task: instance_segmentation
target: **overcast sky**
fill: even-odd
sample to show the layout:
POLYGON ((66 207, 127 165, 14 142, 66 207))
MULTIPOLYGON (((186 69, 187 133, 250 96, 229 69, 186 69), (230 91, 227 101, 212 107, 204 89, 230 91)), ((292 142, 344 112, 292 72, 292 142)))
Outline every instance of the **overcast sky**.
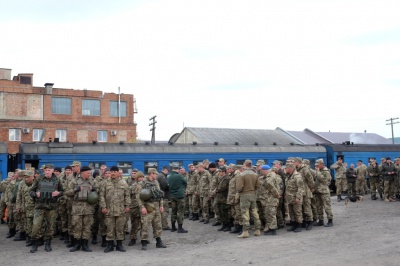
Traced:
MULTIPOLYGON (((72 0, 66 1, 44 0, 0 0, 0 67, 13 69, 12 76, 21 73, 34 73, 34 86, 42 86, 47 82, 55 83, 55 88, 91 89, 117 93, 119 86, 122 93, 133 94, 136 99, 138 112, 134 119, 137 123, 138 137, 143 140, 151 138, 149 118, 157 114, 156 140, 167 140, 185 127, 214 127, 235 128, 303 130, 342 132, 372 132, 391 138, 391 130, 385 119, 400 117, 400 0, 337 0, 333 1, 269 0, 254 1, 188 0, 141 1, 125 0, 72 0)), ((395 136, 400 136, 400 123, 394 126, 395 136)))

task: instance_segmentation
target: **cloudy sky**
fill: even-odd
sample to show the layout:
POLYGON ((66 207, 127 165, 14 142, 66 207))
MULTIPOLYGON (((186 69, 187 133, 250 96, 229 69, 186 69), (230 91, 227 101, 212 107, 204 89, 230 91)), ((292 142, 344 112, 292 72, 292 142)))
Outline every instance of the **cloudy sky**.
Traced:
MULTIPOLYGON (((122 93, 133 94, 136 99, 138 112, 134 119, 138 124, 139 139, 150 139, 149 118, 157 114, 156 140, 167 140, 185 127, 214 127, 237 128, 302 130, 308 127, 314 131, 357 132, 373 132, 391 138, 391 130, 385 119, 400 117, 400 1, 374 0, 307 0, 242 0, 192 0, 135 1, 131 0, 72 0, 66 1, 44 0, 0 0, 0 67, 13 69, 12 76, 21 73, 34 73, 34 85, 41 86, 47 82, 53 82, 57 88, 87 89, 117 92, 119 86, 122 93)), ((400 124, 394 126, 395 136, 400 136, 400 124)))

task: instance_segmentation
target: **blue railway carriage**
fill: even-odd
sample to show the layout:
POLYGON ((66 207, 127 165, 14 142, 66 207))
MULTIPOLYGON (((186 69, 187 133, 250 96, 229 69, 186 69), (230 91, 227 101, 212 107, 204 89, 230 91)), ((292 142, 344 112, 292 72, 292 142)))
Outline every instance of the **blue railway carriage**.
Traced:
MULTIPOLYGON (((326 148, 327 152, 327 163, 328 167, 335 163, 339 157, 342 157, 344 162, 346 162, 349 168, 351 163, 355 164, 355 168, 358 160, 362 160, 363 163, 368 166, 369 160, 374 158, 379 165, 381 158, 391 157, 392 161, 393 161, 395 157, 400 157, 400 145, 384 144, 381 145, 377 144, 357 144, 345 143, 343 144, 321 144, 326 148)), ((334 179, 336 179, 333 174, 334 179)))
POLYGON ((326 150, 324 146, 308 145, 289 145, 283 146, 279 145, 223 145, 201 144, 172 144, 120 143, 24 143, 20 144, 19 167, 32 167, 39 168, 42 164, 50 163, 63 168, 75 161, 81 161, 83 165, 87 165, 94 169, 99 169, 102 164, 109 166, 116 165, 122 169, 125 176, 130 175, 133 168, 137 168, 147 174, 148 168, 155 168, 161 170, 163 166, 168 166, 173 162, 177 162, 187 170, 187 166, 192 163, 195 165, 205 159, 212 161, 216 161, 220 158, 224 158, 227 164, 243 164, 244 160, 249 159, 256 163, 257 160, 264 159, 269 166, 275 160, 280 160, 285 162, 288 157, 302 157, 310 160, 312 167, 314 167, 315 160, 319 158, 326 160, 326 150))
POLYGON ((8 174, 7 170, 8 168, 8 156, 7 147, 6 143, 2 142, 0 142, 0 181, 6 179, 8 174))

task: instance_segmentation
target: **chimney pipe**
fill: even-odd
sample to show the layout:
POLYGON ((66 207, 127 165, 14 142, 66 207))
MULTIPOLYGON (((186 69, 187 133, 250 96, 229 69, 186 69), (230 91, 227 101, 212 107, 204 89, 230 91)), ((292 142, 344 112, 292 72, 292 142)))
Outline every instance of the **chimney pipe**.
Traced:
POLYGON ((52 91, 54 83, 45 83, 44 86, 45 86, 46 94, 50 94, 51 96, 52 92, 52 91))

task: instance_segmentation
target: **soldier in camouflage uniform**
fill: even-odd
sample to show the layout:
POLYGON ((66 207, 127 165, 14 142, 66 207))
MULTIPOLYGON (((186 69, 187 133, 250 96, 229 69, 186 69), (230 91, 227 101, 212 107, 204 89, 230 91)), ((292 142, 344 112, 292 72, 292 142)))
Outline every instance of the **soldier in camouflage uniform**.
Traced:
POLYGON ((215 202, 216 206, 219 210, 220 218, 222 225, 222 227, 217 231, 222 231, 226 232, 231 231, 232 224, 231 223, 230 218, 231 220, 230 211, 230 205, 227 204, 227 200, 229 191, 230 176, 227 172, 227 168, 224 166, 220 166, 218 170, 219 180, 218 184, 215 190, 215 202))
POLYGON ((284 228, 285 224, 285 219, 289 220, 288 210, 288 206, 285 202, 285 196, 284 198, 285 190, 285 183, 286 175, 282 168, 282 162, 278 160, 273 161, 273 166, 271 170, 276 174, 276 176, 280 178, 281 180, 280 184, 278 188, 279 192, 281 196, 279 199, 277 210, 277 217, 278 229, 284 228))
POLYGON ((325 210, 328 219, 328 223, 324 227, 332 227, 333 223, 332 221, 333 217, 330 200, 330 193, 329 186, 331 182, 331 175, 329 169, 325 167, 323 159, 318 159, 315 164, 316 170, 315 193, 317 206, 318 220, 317 226, 323 226, 324 224, 323 211, 325 210))
POLYGON ((400 158, 395 158, 394 160, 395 166, 397 170, 397 173, 395 177, 394 183, 394 187, 397 200, 400 200, 400 183, 399 185, 400 180, 399 176, 400 170, 400 158))
POLYGON ((241 212, 243 220, 243 229, 242 234, 239 235, 238 238, 249 238, 250 220, 250 216, 251 214, 254 220, 255 229, 254 236, 260 236, 260 231, 261 225, 259 217, 257 210, 256 201, 256 192, 259 187, 259 182, 257 174, 252 170, 252 163, 250 160, 246 160, 244 164, 244 170, 238 178, 236 185, 236 189, 239 194, 240 198, 240 204, 241 212))
POLYGON ((381 172, 384 182, 384 186, 385 202, 391 202, 396 201, 394 198, 394 182, 395 178, 397 175, 397 169, 395 165, 391 162, 391 158, 387 156, 386 161, 382 166, 381 171, 381 172))
POLYGON ((146 179, 139 183, 137 190, 141 192, 137 194, 137 199, 141 213, 141 224, 142 222, 141 238, 142 250, 147 250, 147 246, 149 238, 150 226, 153 228, 153 237, 157 240, 156 247, 159 248, 166 248, 166 246, 161 239, 162 227, 161 214, 164 210, 163 203, 163 194, 156 179, 158 173, 155 171, 151 171, 146 179), (143 198, 142 194, 145 189, 147 190, 148 194, 148 198, 143 198))
POLYGON ((58 179, 53 173, 54 166, 50 164, 46 164, 44 168, 45 175, 35 179, 30 191, 30 195, 35 201, 35 210, 32 231, 32 246, 30 252, 34 254, 37 250, 38 244, 38 240, 42 235, 42 227, 44 222, 46 224, 44 232, 45 246, 45 250, 48 252, 52 251, 51 244, 51 240, 53 236, 54 228, 57 216, 57 202, 59 197, 62 197, 63 193, 63 188, 60 181, 58 179))
MULTIPOLYGON (((102 242, 100 246, 105 247, 107 246, 106 236, 107 232, 107 228, 105 222, 105 214, 100 211, 99 211, 98 215, 99 225, 99 232, 102 238, 102 242)), ((102 170, 102 175, 95 180, 95 186, 98 193, 100 196, 100 193, 101 187, 105 185, 107 180, 110 180, 111 176, 110 168, 107 167, 102 170)))
MULTIPOLYGON (((68 223, 69 241, 67 240, 63 242, 66 243, 68 248, 72 248, 75 244, 74 242, 74 238, 72 234, 73 230, 72 221, 72 206, 73 200, 72 198, 67 196, 66 199, 66 203, 68 214, 68 223)), ((72 172, 68 177, 67 175, 67 181, 65 185, 66 188, 68 188, 70 183, 75 179, 79 178, 80 174, 81 162, 77 161, 72 161, 74 162, 70 165, 72 172)))
POLYGON ((218 206, 216 206, 216 202, 215 191, 218 185, 219 181, 219 176, 216 164, 214 163, 210 163, 209 166, 209 174, 211 175, 211 179, 209 196, 212 209, 215 215, 215 222, 211 225, 213 226, 217 226, 221 225, 220 215, 218 206))
MULTIPOLYGON (((61 228, 61 235, 60 240, 64 240, 64 243, 69 242, 68 223, 68 213, 67 202, 68 198, 65 194, 63 196, 59 198, 59 201, 58 210, 61 222, 60 226, 61 228)), ((62 172, 59 178, 62 186, 64 187, 62 188, 68 188, 68 177, 71 175, 72 171, 72 167, 68 165, 64 168, 64 172, 62 172)))
POLYGON ((131 217, 130 216, 131 222, 131 229, 129 246, 132 246, 136 244, 137 236, 141 226, 141 220, 139 204, 137 200, 137 194, 139 194, 140 193, 138 183, 142 182, 144 175, 141 171, 137 171, 134 177, 132 175, 133 181, 129 188, 130 189, 131 203, 130 209, 131 209, 130 213, 131 217))
POLYGON ((14 175, 14 173, 12 172, 8 172, 8 177, 0 183, 0 190, 1 194, 0 203, 0 219, 1 224, 5 224, 5 221, 2 219, 5 218, 5 210, 7 207, 6 200, 5 202, 5 197, 6 193, 5 192, 8 185, 11 181, 14 175))
POLYGON ((342 199, 341 197, 342 193, 346 188, 345 189, 346 183, 346 174, 345 176, 346 171, 346 167, 344 163, 343 164, 343 159, 340 157, 339 157, 336 163, 332 164, 330 168, 330 169, 335 170, 335 174, 336 182, 335 182, 337 198, 337 199, 339 203, 342 199))
POLYGON ((200 163, 195 167, 197 167, 198 181, 198 185, 197 192, 199 193, 200 199, 200 205, 202 209, 202 218, 198 221, 207 224, 209 223, 209 207, 208 203, 209 199, 209 191, 211 181, 211 177, 207 170, 205 172, 204 165, 200 163))
POLYGON ((277 182, 280 178, 276 176, 274 172, 270 171, 270 167, 267 165, 263 165, 260 167, 261 175, 259 178, 260 186, 258 190, 258 197, 261 204, 261 209, 259 209, 259 213, 262 212, 265 219, 264 231, 264 235, 276 235, 277 223, 276 215, 278 203, 281 196, 278 190, 277 182))
POLYGON ((236 166, 234 164, 230 164, 227 169, 227 173, 228 173, 230 177, 228 193, 227 200, 227 204, 230 205, 231 212, 231 216, 233 219, 234 229, 229 233, 238 233, 242 231, 242 227, 243 223, 241 217, 240 206, 238 202, 236 202, 236 198, 238 198, 238 196, 236 196, 236 182, 240 172, 236 170, 236 166))
POLYGON ((367 174, 367 166, 364 164, 363 164, 362 160, 358 160, 357 162, 356 175, 357 173, 356 186, 356 193, 363 196, 365 195, 366 178, 367 174))
MULTIPOLYGON (((313 196, 311 199, 311 206, 313 217, 313 225, 315 225, 317 224, 318 216, 316 198, 314 195, 315 193, 315 188, 313 192, 313 196)), ((315 184, 316 181, 316 170, 312 169, 310 166, 310 161, 307 159, 303 159, 303 163, 311 173, 312 176, 315 184)))
POLYGON ((367 170, 369 177, 370 181, 371 199, 373 200, 377 200, 377 198, 376 194, 377 190, 381 197, 381 199, 383 199, 382 195, 382 191, 380 185, 380 169, 376 162, 376 160, 372 159, 370 160, 370 164, 367 168, 367 170))
POLYGON ((21 213, 21 219, 24 224, 24 229, 28 241, 26 246, 31 246, 32 244, 31 242, 32 228, 34 213, 34 206, 35 208, 34 202, 30 194, 30 190, 33 184, 34 176, 34 172, 31 170, 27 170, 23 171, 24 181, 20 185, 17 193, 16 206, 17 213, 21 213))
MULTIPOLYGON (((184 214, 184 218, 189 218, 190 213, 189 200, 188 196, 186 194, 186 189, 185 191, 185 195, 184 214)), ((181 174, 184 178, 186 181, 187 184, 188 182, 188 174, 183 166, 182 165, 179 169, 179 174, 181 174)), ((187 190, 187 187, 186 188, 187 190)))
POLYGON ((197 181, 198 176, 194 166, 193 164, 189 164, 188 166, 189 170, 188 177, 188 183, 186 191, 186 193, 189 203, 189 207, 192 212, 192 217, 188 220, 199 220, 199 196, 197 192, 196 191, 198 184, 198 179, 197 181))
POLYGON ((305 166, 302 162, 302 158, 296 156, 295 161, 296 171, 302 176, 304 185, 304 196, 302 205, 303 211, 303 222, 302 227, 307 229, 305 230, 311 230, 313 226, 313 216, 311 204, 311 201, 313 197, 313 193, 315 185, 313 177, 309 168, 305 166))
POLYGON ((105 222, 107 229, 107 233, 106 238, 107 242, 107 246, 104 252, 106 253, 114 250, 114 240, 118 241, 117 242, 116 250, 122 252, 126 251, 121 242, 124 240, 124 224, 125 226, 126 215, 130 210, 131 201, 129 188, 125 181, 119 178, 119 168, 115 166, 110 167, 111 179, 106 181, 100 188, 100 201, 99 205, 103 214, 105 214, 105 222))
MULTIPOLYGON (((10 182, 7 186, 5 193, 5 198, 8 210, 8 218, 9 222, 8 226, 9 228, 9 232, 6 237, 9 238, 13 237, 16 233, 16 230, 17 226, 20 227, 20 220, 21 214, 16 212, 16 206, 15 206, 18 188, 23 178, 23 172, 19 169, 14 172, 14 176, 10 182)), ((25 235, 24 229, 22 228, 23 236, 25 235)))
POLYGON ((82 251, 89 252, 93 251, 88 247, 88 242, 91 235, 91 228, 93 224, 94 220, 94 211, 95 206, 87 202, 88 196, 92 191, 96 191, 93 178, 91 175, 91 171, 92 169, 86 166, 82 166, 80 172, 80 176, 72 181, 69 185, 68 190, 64 193, 73 199, 72 208, 72 220, 73 230, 72 234, 74 238, 74 246, 70 250, 70 252, 74 252, 81 249, 82 246, 82 251))
POLYGON ((287 177, 286 181, 286 185, 285 198, 288 203, 289 213, 290 217, 293 222, 292 228, 287 229, 287 231, 301 232, 301 224, 303 220, 302 208, 302 204, 304 197, 304 185, 303 180, 300 174, 296 170, 295 165, 291 164, 287 164, 285 169, 287 177))

